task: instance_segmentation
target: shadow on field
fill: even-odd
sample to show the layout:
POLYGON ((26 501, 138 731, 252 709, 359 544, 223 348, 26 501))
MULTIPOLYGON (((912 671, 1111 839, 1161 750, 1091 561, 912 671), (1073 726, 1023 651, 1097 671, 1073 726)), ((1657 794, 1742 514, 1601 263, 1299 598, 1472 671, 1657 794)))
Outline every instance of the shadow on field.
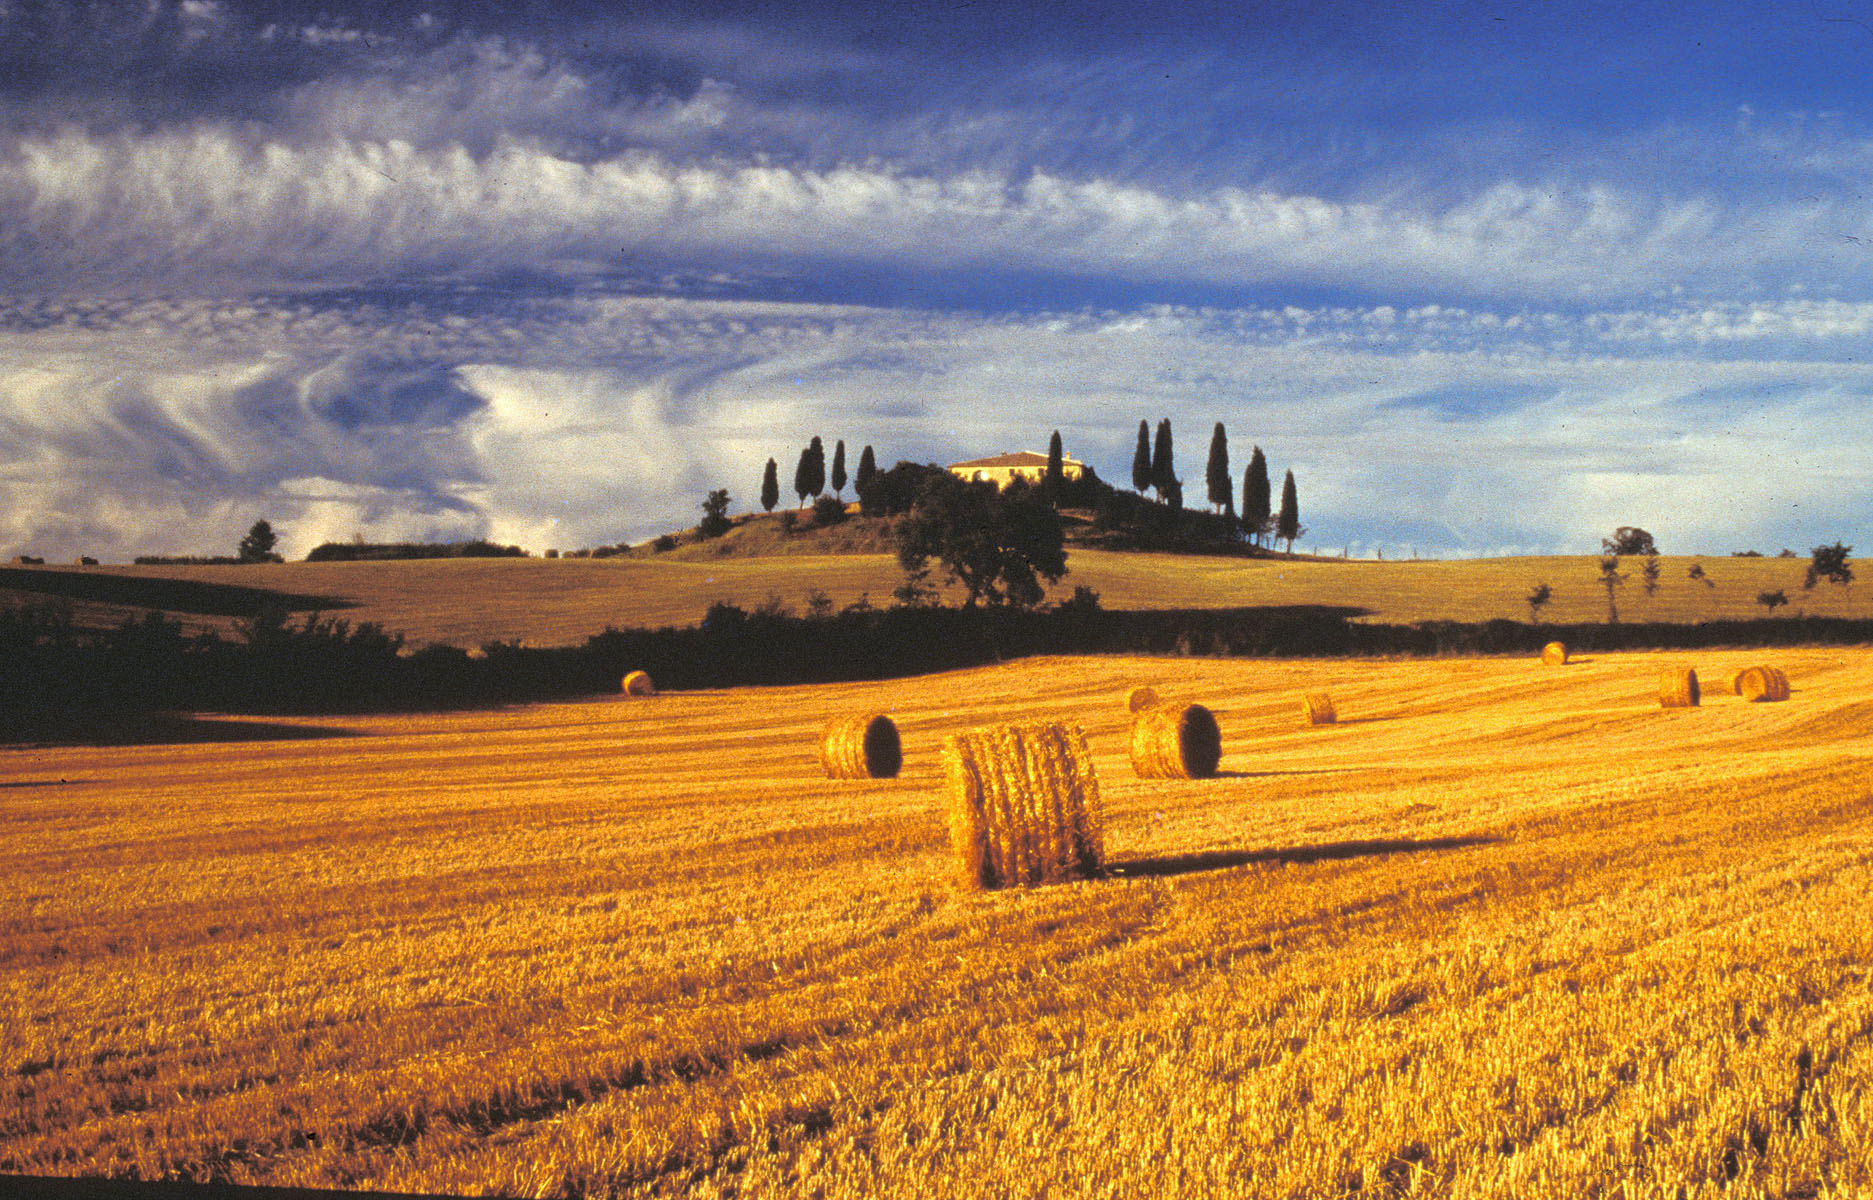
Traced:
POLYGON ((441 1194, 345 1191, 311 1188, 158 1181, 149 1182, 85 1177, 49 1177, 0 1174, 0 1195, 37 1197, 46 1200, 450 1200, 441 1194))
POLYGON ((291 611, 329 611, 357 607, 356 602, 344 598, 284 592, 260 587, 88 571, 0 567, 0 589, 78 600, 148 608, 166 612, 253 618, 271 607, 284 607, 291 611))
POLYGON ((70 745, 99 747, 330 739, 360 736, 359 730, 269 722, 210 718, 176 713, 67 713, 0 722, 0 744, 70 745))
POLYGON ((1226 869, 1257 863, 1290 862, 1301 863, 1415 852, 1452 850, 1497 843, 1504 839, 1494 836, 1470 836, 1466 837, 1423 839, 1379 839, 1351 841, 1312 846, 1240 851, 1209 851, 1129 860, 1108 864, 1108 874, 1120 878, 1167 877, 1226 869))
POLYGON ((1248 779, 1347 773, 1357 773, 1368 768, 1341 767, 1343 768, 1322 768, 1279 770, 1245 771, 1237 770, 1218 770, 1214 773, 1213 778, 1248 779))

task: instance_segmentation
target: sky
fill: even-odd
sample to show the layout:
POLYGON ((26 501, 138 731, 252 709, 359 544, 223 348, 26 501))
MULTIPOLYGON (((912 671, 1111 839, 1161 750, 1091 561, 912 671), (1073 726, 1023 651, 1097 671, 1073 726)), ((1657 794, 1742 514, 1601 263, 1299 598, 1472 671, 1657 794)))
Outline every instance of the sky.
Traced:
POLYGON ((1866 542, 1873 501, 1873 4, 1144 3, 957 0, 946 3, 487 3, 0 0, 0 555, 227 554, 254 520, 268 519, 291 558, 326 540, 495 540, 538 552, 636 541, 695 523, 711 488, 753 508, 769 456, 786 484, 809 437, 873 448, 881 465, 1045 449, 1051 431, 1107 480, 1126 486, 1139 421, 1170 420, 1187 498, 1198 505, 1212 429, 1224 424, 1237 487, 1253 446, 1297 479, 1305 550, 1391 557, 1593 552, 1618 525, 1644 526, 1669 555, 1866 542))

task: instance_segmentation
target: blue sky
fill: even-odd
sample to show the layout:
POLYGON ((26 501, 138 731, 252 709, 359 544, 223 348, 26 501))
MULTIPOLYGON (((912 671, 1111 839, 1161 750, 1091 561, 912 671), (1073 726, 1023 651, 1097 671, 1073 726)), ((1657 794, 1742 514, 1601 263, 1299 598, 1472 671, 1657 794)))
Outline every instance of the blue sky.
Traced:
POLYGON ((930 4, 341 5, 191 0, 76 5, 0 0, 0 552, 123 559, 140 552, 226 552, 255 518, 271 519, 294 557, 323 540, 487 537, 543 550, 635 540, 694 521, 711 487, 751 504, 768 456, 788 470, 810 436, 925 462, 1044 446, 1051 430, 1110 480, 1125 481, 1138 421, 1172 419, 1186 484, 1201 480, 1210 427, 1225 423, 1238 477, 1253 444, 1298 478, 1307 546, 1362 555, 1588 552, 1617 525, 1644 525, 1671 554, 1861 543, 1873 509, 1866 401, 1873 387, 1873 5, 1345 5, 930 4))

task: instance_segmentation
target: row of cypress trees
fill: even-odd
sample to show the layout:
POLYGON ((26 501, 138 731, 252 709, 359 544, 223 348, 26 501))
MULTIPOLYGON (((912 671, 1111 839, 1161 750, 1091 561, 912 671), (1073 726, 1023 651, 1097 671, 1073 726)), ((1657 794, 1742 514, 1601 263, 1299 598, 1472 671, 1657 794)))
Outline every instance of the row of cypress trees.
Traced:
MULTIPOLYGON (((1292 468, 1285 473, 1279 509, 1271 509, 1271 486, 1266 460, 1260 445, 1254 446, 1241 486, 1242 503, 1238 516, 1224 424, 1219 421, 1214 427, 1206 470, 1206 496, 1215 511, 1238 521, 1244 532, 1256 545, 1283 539, 1292 551, 1293 542, 1305 532, 1299 521, 1298 493, 1292 468)), ((1174 470, 1171 423, 1166 417, 1159 422, 1154 439, 1148 421, 1140 421, 1132 469, 1133 488, 1141 494, 1148 489, 1156 492, 1160 501, 1182 508, 1182 485, 1174 470)))
MULTIPOLYGON (((1292 469, 1286 471, 1278 509, 1272 506, 1270 477, 1263 450, 1255 445, 1241 484, 1241 508, 1237 510, 1225 427, 1219 420, 1214 428, 1206 471, 1206 496, 1215 511, 1235 520, 1253 543, 1262 545, 1284 540, 1290 548, 1305 531, 1299 520, 1298 493, 1292 469)), ((1176 476, 1173 460, 1173 435, 1168 417, 1159 421, 1154 440, 1148 421, 1140 421, 1131 477, 1136 492, 1155 491, 1159 500, 1179 509, 1183 504, 1182 482, 1176 476)), ((822 439, 815 435, 802 451, 795 470, 793 486, 801 507, 828 489, 841 496, 847 480, 845 442, 836 441, 829 474, 822 439)), ((771 512, 780 501, 779 467, 772 457, 765 464, 760 496, 763 510, 771 512)), ((873 447, 864 445, 852 483, 861 494, 877 472, 873 447)), ((1056 430, 1049 443, 1049 479, 1059 478, 1060 436, 1056 430)))
MULTIPOLYGON (((815 435, 802 451, 795 470, 794 487, 801 507, 830 488, 838 496, 848 481, 844 440, 836 441, 829 476, 822 439, 815 435)), ((766 461, 760 492, 760 500, 764 511, 772 512, 780 498, 778 463, 771 457, 766 461)), ((873 447, 867 443, 862 449, 855 473, 851 478, 856 491, 863 492, 877 472, 873 447)))

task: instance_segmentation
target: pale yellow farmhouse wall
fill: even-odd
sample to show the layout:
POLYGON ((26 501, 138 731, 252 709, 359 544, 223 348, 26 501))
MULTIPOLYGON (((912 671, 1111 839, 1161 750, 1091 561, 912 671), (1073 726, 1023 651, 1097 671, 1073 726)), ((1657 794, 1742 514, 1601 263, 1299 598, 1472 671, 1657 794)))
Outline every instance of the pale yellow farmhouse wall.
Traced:
MULTIPOLYGON (((1016 478, 1024 479, 1031 483, 1039 483, 1045 478, 1048 456, 1029 452, 1017 452, 952 464, 945 469, 965 481, 993 482, 998 488, 1007 488, 1016 478)), ((1062 475, 1070 480, 1081 478, 1085 465, 1077 460, 1062 456, 1062 475)))

